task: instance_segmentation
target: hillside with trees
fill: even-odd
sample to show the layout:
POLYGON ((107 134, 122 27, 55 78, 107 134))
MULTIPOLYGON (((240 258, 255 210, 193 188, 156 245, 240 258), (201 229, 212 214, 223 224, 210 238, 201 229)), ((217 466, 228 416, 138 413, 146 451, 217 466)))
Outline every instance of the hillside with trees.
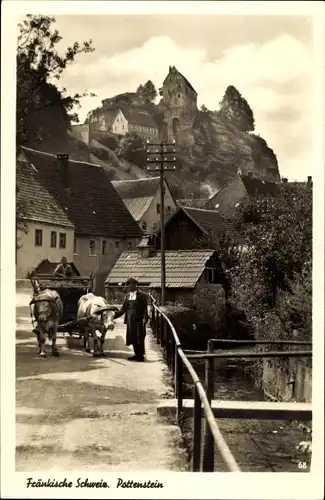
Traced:
MULTIPOLYGON (((93 132, 91 144, 87 144, 73 134, 71 125, 78 122, 77 110, 81 105, 83 96, 94 94, 71 94, 65 89, 60 90, 57 84, 64 70, 76 61, 80 54, 89 54, 95 50, 91 41, 75 42, 61 55, 58 50, 61 37, 55 26, 55 18, 47 16, 33 16, 29 15, 19 26, 17 58, 17 146, 22 145, 52 153, 65 150, 73 159, 94 162, 102 165, 109 170, 112 179, 131 179, 149 175, 146 169, 146 149, 143 139, 133 132, 120 139, 111 133, 93 132)), ((265 140, 254 133, 255 123, 253 111, 245 99, 236 88, 230 85, 226 90, 217 110, 212 111, 203 106, 197 112, 193 122, 180 127, 177 148, 177 172, 167 175, 176 198, 207 197, 210 191, 219 188, 233 176, 239 166, 244 171, 251 170, 261 176, 279 179, 279 174, 276 156, 265 140)), ((158 93, 152 80, 140 83, 134 92, 123 93, 103 100, 103 106, 89 113, 85 122, 103 111, 103 107, 107 110, 138 108, 151 115, 160 127, 165 111, 161 103, 155 104, 158 93)))
MULTIPOLYGON (((178 197, 183 198, 208 196, 207 185, 217 189, 227 182, 236 173, 238 166, 244 172, 250 170, 254 172, 261 178, 279 180, 279 171, 276 155, 263 138, 254 133, 255 127, 255 121, 253 112, 246 100, 234 86, 228 86, 217 110, 213 112, 203 105, 196 115, 192 124, 180 126, 179 136, 177 144, 177 170, 171 177, 171 182, 178 197)), ((153 103, 158 93, 151 80, 137 87, 136 92, 121 94, 104 100, 103 104, 106 110, 138 108, 150 114, 155 120, 159 127, 162 123, 164 112, 162 105, 153 103)), ((97 141, 113 148, 119 157, 145 169, 146 161, 146 148, 143 140, 135 133, 126 134, 124 138, 118 140, 109 133, 95 136, 97 141)), ((87 123, 90 117, 103 112, 103 108, 98 108, 88 114, 87 123)))

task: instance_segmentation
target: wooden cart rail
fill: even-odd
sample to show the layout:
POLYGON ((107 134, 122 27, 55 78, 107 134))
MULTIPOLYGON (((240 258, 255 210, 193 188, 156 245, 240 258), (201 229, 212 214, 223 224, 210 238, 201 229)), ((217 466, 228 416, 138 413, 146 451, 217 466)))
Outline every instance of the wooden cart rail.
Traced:
MULTIPOLYGON (((152 329, 156 336, 157 342, 163 347, 166 361, 173 373, 176 401, 176 413, 179 425, 184 412, 183 381, 183 365, 190 375, 194 384, 193 435, 192 471, 214 472, 214 450, 216 446, 229 471, 234 472, 241 470, 233 455, 217 424, 212 407, 214 391, 214 359, 219 358, 258 358, 298 356, 312 357, 312 350, 298 351, 270 351, 238 353, 225 352, 214 353, 214 346, 219 344, 250 345, 268 344, 273 345, 312 345, 312 342, 286 341, 241 341, 222 339, 212 339, 208 341, 208 348, 206 352, 183 351, 180 340, 172 323, 168 317, 157 304, 153 296, 149 294, 152 304, 152 329), (191 363, 195 359, 205 359, 205 389, 191 363), (204 417, 203 440, 203 453, 201 452, 202 404, 204 417)), ((299 407, 300 416, 302 420, 311 418, 311 405, 296 402, 299 407)), ((280 408, 284 419, 290 419, 293 413, 292 408, 293 402, 290 408, 280 408)), ((280 410, 274 402, 274 407, 268 409, 269 419, 280 410)), ((255 407, 252 412, 258 417, 258 413, 261 409, 259 402, 255 402, 255 407)), ((236 412, 231 412, 231 407, 226 418, 240 418, 236 412)))

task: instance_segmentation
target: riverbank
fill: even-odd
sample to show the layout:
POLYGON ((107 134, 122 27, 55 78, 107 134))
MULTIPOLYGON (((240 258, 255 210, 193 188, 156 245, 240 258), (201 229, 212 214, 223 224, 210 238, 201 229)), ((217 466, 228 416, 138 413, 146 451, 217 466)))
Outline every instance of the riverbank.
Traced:
MULTIPOLYGON (((306 462, 306 467, 303 471, 307 473, 310 469, 311 456, 307 454, 302 455, 295 449, 299 442, 309 440, 311 434, 287 421, 268 420, 264 421, 254 420, 219 419, 218 424, 223 435, 243 472, 302 472, 298 466, 300 462, 306 462)), ((223 400, 252 401, 263 401, 267 400, 266 396, 254 386, 248 374, 247 365, 233 361, 221 360, 224 362, 216 364, 214 373, 215 387, 214 399, 223 400)), ((183 420, 182 430, 190 461, 192 452, 192 419, 183 420)), ((215 470, 219 472, 226 472, 227 470, 219 453, 215 449, 215 470)), ((196 360, 193 364, 201 380, 204 381, 204 362, 196 360)), ((189 376, 184 373, 186 385, 186 397, 193 397, 193 390, 189 376)))

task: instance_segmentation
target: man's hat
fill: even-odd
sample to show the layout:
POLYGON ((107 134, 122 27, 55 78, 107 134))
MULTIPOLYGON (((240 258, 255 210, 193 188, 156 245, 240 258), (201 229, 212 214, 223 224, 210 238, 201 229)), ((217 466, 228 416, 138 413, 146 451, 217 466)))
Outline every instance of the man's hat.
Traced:
POLYGON ((134 284, 138 285, 140 283, 137 280, 131 277, 125 282, 125 287, 131 285, 129 284, 134 284))

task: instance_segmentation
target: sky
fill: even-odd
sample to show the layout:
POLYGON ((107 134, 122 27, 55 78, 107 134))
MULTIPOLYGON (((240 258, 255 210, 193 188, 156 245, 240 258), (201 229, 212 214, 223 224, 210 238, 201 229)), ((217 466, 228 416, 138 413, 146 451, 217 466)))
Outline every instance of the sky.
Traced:
POLYGON ((313 87, 312 74, 312 19, 304 16, 222 15, 199 16, 187 15, 149 15, 127 16, 116 15, 88 16, 65 16, 56 16, 56 26, 62 38, 61 49, 76 41, 93 40, 95 52, 81 55, 63 74, 60 85, 67 88, 68 92, 94 92, 97 97, 83 99, 79 115, 80 121, 83 122, 89 110, 101 105, 102 99, 124 92, 135 91, 139 84, 151 79, 157 88, 161 87, 170 65, 174 65, 191 82, 198 94, 198 106, 205 105, 212 110, 218 109, 220 101, 228 85, 234 85, 246 99, 253 110, 256 124, 255 131, 265 139, 277 156, 281 175, 291 180, 305 180, 310 173, 312 118, 311 100, 313 87))

